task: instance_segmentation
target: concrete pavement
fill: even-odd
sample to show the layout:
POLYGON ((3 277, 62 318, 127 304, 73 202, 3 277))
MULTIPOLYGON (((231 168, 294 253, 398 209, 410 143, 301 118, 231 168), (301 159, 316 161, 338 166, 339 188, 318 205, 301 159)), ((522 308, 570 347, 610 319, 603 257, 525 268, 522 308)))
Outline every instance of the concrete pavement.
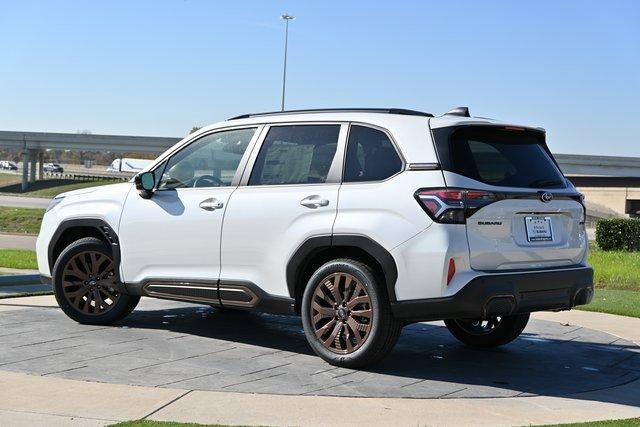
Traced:
MULTIPOLYGON (((466 357, 479 359, 484 367, 469 373, 467 384, 494 377, 495 365, 503 365, 508 357, 511 364, 519 364, 532 385, 549 381, 536 370, 536 362, 545 370, 559 369, 544 355, 546 346, 554 345, 559 359, 566 359, 568 352, 564 347, 586 352, 579 358, 589 370, 581 368, 587 385, 590 376, 603 374, 624 368, 630 381, 595 391, 584 391, 562 396, 526 395, 504 398, 470 397, 430 399, 415 399, 379 397, 293 396, 273 393, 257 394, 258 382, 253 392, 207 391, 183 382, 178 386, 137 386, 100 382, 123 366, 133 363, 132 354, 113 355, 117 349, 111 339, 118 337, 127 346, 144 347, 149 341, 157 353, 143 352, 143 363, 154 367, 137 369, 141 365, 129 365, 129 376, 152 379, 160 372, 179 378, 195 359, 182 352, 192 350, 203 351, 205 342, 216 342, 216 337, 199 342, 198 337, 206 329, 176 330, 177 320, 189 316, 189 311, 161 310, 145 301, 136 320, 122 328, 85 327, 63 319, 51 296, 0 300, 0 359, 0 415, 3 425, 55 424, 60 425, 100 425, 137 418, 171 421, 253 425, 354 425, 521 425, 636 417, 640 416, 640 382, 634 372, 640 374, 638 348, 629 342, 640 342, 640 319, 586 312, 542 313, 535 315, 527 346, 534 348, 531 354, 510 346, 505 350, 479 352, 459 346, 444 353, 445 359, 434 359, 431 350, 423 351, 423 370, 432 376, 441 373, 440 381, 449 382, 455 380, 455 372, 449 369, 464 369, 466 357), (65 351, 78 360, 73 371, 51 372, 52 363, 65 351), (549 330, 547 326, 567 335, 565 341, 548 344, 539 336, 549 330), (91 366, 94 380, 67 379, 72 372, 82 372, 84 365, 91 366), (103 355, 96 342, 85 340, 86 332, 98 335, 110 351, 103 355), (35 349, 42 357, 19 363, 12 354, 22 354, 24 358, 35 349), (166 336, 172 344, 160 347, 159 340, 166 336), (33 327, 44 332, 31 337, 28 331, 33 327), (602 345, 605 331, 610 337, 611 344, 602 345), (458 359, 437 368, 456 355, 458 359), (49 325, 51 332, 36 325, 49 325), (601 357, 612 358, 598 364, 601 357), (41 376, 27 374, 28 369, 41 376), (16 342, 11 336, 22 338, 16 342)), ((237 324, 232 336, 224 337, 229 346, 238 346, 256 360, 273 357, 272 350, 259 343, 263 351, 256 355, 255 337, 247 338, 242 325, 237 324)), ((283 329, 279 319, 268 318, 257 322, 250 313, 244 321, 263 334, 270 340, 290 340, 294 330, 283 329)), ((423 345, 431 343, 419 337, 419 330, 412 332, 394 355, 397 364, 408 363, 402 347, 417 340, 423 345)), ((212 333, 230 328, 224 318, 233 319, 234 313, 225 313, 213 322, 205 318, 201 320, 212 333)), ((358 375, 369 375, 376 372, 353 371, 339 380, 349 385, 358 375)), ((210 358, 210 367, 215 366, 226 351, 210 358)), ((301 365, 317 363, 302 353, 301 365)), ((326 365, 315 376, 326 375, 333 368, 326 365)), ((239 370, 251 363, 250 359, 240 358, 239 370)), ((557 383, 561 385, 563 372, 554 372, 557 383)), ((433 345, 439 348, 441 340, 435 333, 433 345)), ((204 316, 197 308, 193 318, 204 316)), ((380 374, 389 377, 390 368, 380 374)), ((358 396, 356 386, 351 396, 358 396)))
POLYGON ((0 206, 5 207, 32 208, 38 208, 45 209, 48 205, 51 199, 46 198, 28 197, 16 196, 4 195, 0 195, 0 206))
POLYGON ((0 249, 20 249, 35 250, 37 236, 33 235, 19 234, 4 233, 0 233, 0 249))
MULTIPOLYGON (((289 396, 139 387, 32 376, 20 373, 0 371, 0 414, 3 426, 42 425, 105 425, 121 421, 144 418, 153 420, 243 425, 351 426, 356 425, 404 426, 411 425, 445 425, 503 426, 556 423, 636 417, 640 416, 640 408, 634 406, 593 401, 600 397, 587 394, 566 398, 538 396, 507 399, 452 399, 440 400, 326 397, 320 396, 289 396)), ((612 389, 609 393, 618 395, 637 393, 639 387, 635 384, 612 389)))
POLYGON ((555 312, 539 312, 533 314, 533 318, 557 322, 568 325, 579 325, 580 327, 597 330, 627 340, 631 341, 640 347, 640 318, 621 316, 606 313, 592 312, 577 310, 555 312))
POLYGON ((558 396, 611 388, 640 378, 640 352, 633 343, 606 333, 537 319, 530 323, 520 339, 501 349, 479 350, 461 345, 439 321, 406 326, 393 353, 386 360, 366 371, 331 367, 310 351, 298 317, 215 310, 207 306, 145 298, 132 314, 114 326, 98 328, 74 323, 59 311, 27 307, 9 316, 0 315, 0 349, 0 366, 24 373, 58 376, 62 378, 144 386, 250 393, 381 398, 504 398, 539 395, 558 396))

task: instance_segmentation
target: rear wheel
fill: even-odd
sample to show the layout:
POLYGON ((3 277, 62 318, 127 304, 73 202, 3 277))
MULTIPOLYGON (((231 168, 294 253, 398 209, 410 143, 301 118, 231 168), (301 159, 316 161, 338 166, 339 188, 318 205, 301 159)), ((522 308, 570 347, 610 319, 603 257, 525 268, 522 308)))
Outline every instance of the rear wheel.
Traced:
POLYGON ((338 259, 327 263, 320 267, 310 279, 304 292, 302 304, 302 319, 306 337, 315 353, 329 363, 341 367, 355 368, 376 362, 390 352, 396 343, 403 325, 393 317, 388 299, 384 288, 371 269, 367 265, 355 260, 347 259, 338 259))
POLYGON ((487 319, 457 319, 445 320, 445 324, 449 330, 457 339, 466 344, 479 347, 493 347, 506 344, 514 340, 522 333, 528 322, 530 313, 516 315, 497 317, 491 317, 487 319))
POLYGON ((129 295, 123 292, 123 285, 118 281, 117 266, 107 245, 98 238, 88 237, 75 241, 63 250, 55 263, 52 273, 55 296, 59 305, 66 315, 80 323, 93 324, 110 324, 127 316, 135 307, 141 297, 129 295))

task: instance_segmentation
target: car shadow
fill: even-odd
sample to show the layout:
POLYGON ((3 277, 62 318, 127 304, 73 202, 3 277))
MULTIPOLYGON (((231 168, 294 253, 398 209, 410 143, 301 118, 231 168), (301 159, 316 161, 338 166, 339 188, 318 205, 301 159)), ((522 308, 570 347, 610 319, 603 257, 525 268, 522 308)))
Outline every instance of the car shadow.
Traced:
MULTIPOLYGON (((615 391, 613 387, 632 383, 640 378, 640 348, 632 343, 600 332, 562 324, 537 320, 531 323, 519 339, 503 347, 487 349, 474 348, 463 345, 453 338, 441 322, 422 323, 406 326, 393 352, 382 361, 366 369, 355 371, 337 368, 335 372, 344 375, 355 372, 360 379, 380 386, 401 387, 406 394, 416 387, 425 387, 430 384, 447 385, 454 392, 437 397, 504 397, 538 395, 549 396, 562 396, 636 406, 640 406, 640 383, 630 385, 633 389, 615 391)), ((206 307, 187 306, 162 310, 136 311, 118 324, 131 328, 167 330, 186 335, 249 345, 265 352, 275 350, 307 356, 314 355, 306 341, 300 318, 240 311, 227 311, 206 307)), ((307 371, 332 371, 332 367, 316 357, 306 357, 303 362, 307 371)))

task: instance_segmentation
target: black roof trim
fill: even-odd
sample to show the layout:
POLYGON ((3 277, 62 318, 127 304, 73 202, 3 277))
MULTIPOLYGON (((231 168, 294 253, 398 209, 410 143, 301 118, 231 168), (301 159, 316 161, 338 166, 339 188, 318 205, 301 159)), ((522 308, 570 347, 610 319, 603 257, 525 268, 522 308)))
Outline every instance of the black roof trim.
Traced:
POLYGON ((323 109, 305 109, 280 111, 257 113, 246 114, 233 117, 227 120, 244 119, 254 117, 291 114, 304 114, 330 112, 357 112, 380 113, 418 116, 429 117, 434 117, 433 114, 414 110, 397 108, 327 108, 323 109))

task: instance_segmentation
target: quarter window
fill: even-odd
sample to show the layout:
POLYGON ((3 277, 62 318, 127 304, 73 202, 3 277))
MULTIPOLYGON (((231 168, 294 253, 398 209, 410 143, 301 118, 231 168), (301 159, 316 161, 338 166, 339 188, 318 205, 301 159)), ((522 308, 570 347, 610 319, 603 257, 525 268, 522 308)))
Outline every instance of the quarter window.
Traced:
POLYGON ((271 185, 325 183, 336 152, 340 125, 292 125, 290 126, 275 126, 271 127, 263 143, 249 180, 249 185, 271 185))
POLYGON ((230 186, 241 159, 257 128, 248 128, 217 132, 198 139, 172 156, 167 162, 158 187, 160 189, 171 189, 195 187, 213 187, 230 186))
POLYGON ((401 170, 402 166, 402 162, 398 154, 388 136, 383 132, 379 130, 364 126, 352 125, 350 129, 345 165, 344 182, 381 181, 395 174, 401 170))

